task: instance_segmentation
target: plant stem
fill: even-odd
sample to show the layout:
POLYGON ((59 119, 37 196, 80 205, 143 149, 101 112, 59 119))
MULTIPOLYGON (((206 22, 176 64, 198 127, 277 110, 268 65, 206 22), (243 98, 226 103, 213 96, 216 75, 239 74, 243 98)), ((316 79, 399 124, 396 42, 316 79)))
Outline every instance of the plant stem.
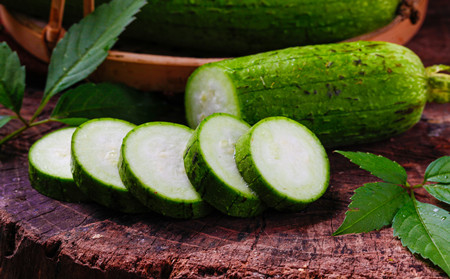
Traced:
POLYGON ((415 197, 414 189, 411 189, 410 194, 412 200, 415 201, 416 200, 415 197))
POLYGON ((39 125, 48 123, 53 122, 55 121, 49 118, 47 119, 46 119, 32 123, 31 122, 30 127, 38 126, 39 125))
POLYGON ((47 104, 49 102, 50 98, 47 98, 43 100, 42 101, 39 106, 30 120, 29 124, 30 123, 31 123, 35 121, 36 119, 41 113, 47 104))
POLYGON ((29 122, 24 119, 19 113, 15 112, 15 113, 17 117, 17 119, 19 119, 25 126, 29 126, 29 122))
POLYGON ((29 128, 43 124, 48 123, 54 121, 50 119, 45 119, 40 121, 39 121, 29 124, 31 123, 28 123, 20 128, 9 134, 0 140, 0 146, 10 140, 19 135, 25 131, 29 128))
POLYGON ((16 136, 20 134, 29 128, 31 126, 25 125, 11 133, 6 136, 0 140, 0 146, 6 142, 10 140, 16 136))

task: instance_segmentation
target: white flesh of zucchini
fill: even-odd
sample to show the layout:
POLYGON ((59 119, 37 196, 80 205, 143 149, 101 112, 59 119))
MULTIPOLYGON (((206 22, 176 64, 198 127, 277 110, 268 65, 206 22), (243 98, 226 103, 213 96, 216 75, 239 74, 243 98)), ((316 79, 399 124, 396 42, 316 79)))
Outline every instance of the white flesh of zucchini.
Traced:
POLYGON ((255 164, 264 179, 281 193, 295 200, 304 201, 310 201, 323 193, 324 189, 321 185, 326 185, 328 180, 328 161, 324 159, 326 156, 322 147, 317 144, 318 140, 312 136, 310 132, 302 128, 291 121, 277 120, 279 121, 267 121, 258 126, 254 131, 252 138, 251 153, 255 164))
POLYGON ((227 75, 222 70, 215 67, 206 67, 203 71, 199 71, 190 78, 190 82, 186 92, 186 99, 187 117, 188 123, 191 128, 195 128, 203 119, 212 114, 220 112, 230 114, 239 117, 238 102, 233 83, 227 75))
POLYGON ((201 199, 191 184, 187 176, 184 168, 183 155, 186 145, 193 131, 187 128, 183 128, 174 124, 169 124, 165 125, 158 123, 158 125, 147 125, 136 129, 128 135, 124 143, 123 159, 125 160, 136 177, 140 181, 154 192, 173 200, 180 200, 180 202, 187 202, 201 199))
POLYGON ((70 166, 71 156, 71 148, 70 144, 72 135, 76 128, 67 128, 59 130, 47 135, 33 145, 29 154, 30 162, 38 170, 50 176, 65 179, 73 179, 70 166))
POLYGON ((248 195, 255 195, 249 187, 240 174, 234 159, 235 147, 235 143, 241 135, 248 131, 249 126, 230 117, 213 117, 203 126, 199 139, 201 148, 206 160, 215 174, 228 185, 238 191, 248 195))
POLYGON ((122 141, 126 134, 136 126, 123 121, 96 121, 83 126, 76 134, 76 138, 73 142, 73 147, 77 160, 91 176, 104 183, 122 189, 126 189, 119 176, 118 167, 119 158, 122 141))

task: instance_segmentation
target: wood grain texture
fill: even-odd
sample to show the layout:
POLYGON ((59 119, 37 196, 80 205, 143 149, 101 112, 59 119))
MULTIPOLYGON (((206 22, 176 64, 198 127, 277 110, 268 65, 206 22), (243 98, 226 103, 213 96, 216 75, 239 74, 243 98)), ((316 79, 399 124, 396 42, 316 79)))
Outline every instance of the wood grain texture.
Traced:
MULTIPOLYGON (((340 225, 354 190, 364 183, 378 180, 337 154, 329 152, 332 173, 330 187, 322 198, 300 213, 281 213, 271 210, 256 218, 244 219, 228 217, 216 212, 209 216, 198 220, 176 220, 153 214, 129 215, 109 210, 94 204, 73 204, 56 201, 41 195, 31 188, 27 175, 27 152, 33 141, 59 125, 45 125, 31 129, 19 138, 3 146, 0 152, 0 278, 244 278, 446 278, 441 270, 413 255, 394 237, 390 228, 370 233, 332 237, 331 233, 340 225)), ((411 183, 419 183, 427 165, 438 157, 450 154, 450 104, 428 104, 421 121, 406 133, 382 142, 350 147, 345 150, 366 151, 386 156, 405 166, 411 183)), ((435 0, 430 3, 429 15, 421 31, 408 46, 420 55, 426 65, 438 63, 450 64, 450 9, 447 0, 435 0)), ((26 117, 30 117, 41 97, 41 90, 28 89, 23 110, 26 117)), ((20 123, 12 122, 0 130, 0 137, 18 127, 20 123)), ((431 199, 422 190, 417 197, 421 200, 432 202, 442 207, 446 206, 431 199)), ((7 111, 0 107, 0 114, 7 111)))

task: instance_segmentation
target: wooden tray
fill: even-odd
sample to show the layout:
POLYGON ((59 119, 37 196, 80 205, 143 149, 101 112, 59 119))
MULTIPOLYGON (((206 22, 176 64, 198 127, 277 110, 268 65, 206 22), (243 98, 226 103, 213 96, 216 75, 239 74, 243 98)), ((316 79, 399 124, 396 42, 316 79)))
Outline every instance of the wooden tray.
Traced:
MULTIPOLYGON (((91 77, 91 79, 98 82, 102 81, 119 82, 143 90, 149 91, 184 92, 185 85, 188 77, 197 67, 206 63, 216 61, 223 58, 200 58, 146 54, 142 54, 113 50, 105 61, 91 77)), ((28 51, 41 60, 47 62, 50 58, 50 53, 47 46, 46 37, 49 36, 54 38, 64 34, 45 28, 47 24, 24 17, 14 17, 0 4, 0 20, 8 33, 28 51)), ((347 41, 365 40, 380 41, 386 41, 401 44, 407 43, 417 32, 424 21, 429 0, 413 0, 414 9, 410 17, 399 15, 388 25, 376 31, 353 38, 347 41)), ((56 19, 63 15, 55 15, 56 19)))

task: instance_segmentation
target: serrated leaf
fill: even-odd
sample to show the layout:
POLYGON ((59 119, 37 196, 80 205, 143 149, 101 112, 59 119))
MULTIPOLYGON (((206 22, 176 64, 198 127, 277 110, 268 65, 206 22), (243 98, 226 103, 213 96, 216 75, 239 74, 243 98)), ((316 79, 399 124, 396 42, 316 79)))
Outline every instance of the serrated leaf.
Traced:
POLYGON ((0 104, 10 109, 19 114, 22 104, 25 88, 25 68, 21 66, 19 58, 16 52, 13 52, 5 42, 0 43, 0 104))
POLYGON ((0 115, 0 128, 7 124, 13 117, 11 116, 6 116, 0 115))
POLYGON ((412 200, 401 208, 394 218, 393 222, 394 236, 398 236, 401 240, 402 244, 407 247, 413 253, 418 253, 424 258, 430 259, 432 262, 440 267, 450 276, 450 223, 449 214, 447 211, 433 205, 412 200))
POLYGON ((346 213, 346 217, 341 225, 332 235, 367 232, 380 229, 384 226, 390 225, 396 213, 410 198, 406 190, 394 184, 378 182, 379 183, 369 183, 355 190, 355 194, 351 197, 352 201, 349 205, 349 209, 346 213))
POLYGON ((428 192, 429 193, 437 199, 448 204, 450 204, 450 185, 448 184, 437 184, 433 185, 425 185, 424 187, 428 192))
POLYGON ((427 168, 425 172, 424 179, 425 181, 450 184, 450 156, 444 156, 432 162, 427 168))
POLYGON ((407 179, 407 174, 405 170, 402 166, 395 162, 383 156, 377 155, 370 153, 356 152, 338 151, 334 151, 350 159, 354 163, 358 165, 363 169, 369 172, 375 176, 389 183, 396 184, 406 185, 407 179))
POLYGON ((145 0, 114 0, 107 4, 104 4, 95 9, 95 11, 84 18, 77 24, 72 25, 61 41, 57 45, 52 54, 44 93, 43 100, 47 100, 54 95, 85 78, 93 72, 103 61, 107 57, 108 52, 117 40, 117 38, 124 29, 134 18, 133 17, 146 2, 145 0))
POLYGON ((177 110, 154 93, 147 93, 138 91, 123 85, 104 83, 96 84, 88 83, 66 92, 60 97, 57 104, 52 112, 51 119, 75 126, 93 118, 108 117, 123 119, 136 124, 141 124, 147 122, 156 120, 161 121, 165 120, 170 121, 175 120, 170 118, 177 110))

